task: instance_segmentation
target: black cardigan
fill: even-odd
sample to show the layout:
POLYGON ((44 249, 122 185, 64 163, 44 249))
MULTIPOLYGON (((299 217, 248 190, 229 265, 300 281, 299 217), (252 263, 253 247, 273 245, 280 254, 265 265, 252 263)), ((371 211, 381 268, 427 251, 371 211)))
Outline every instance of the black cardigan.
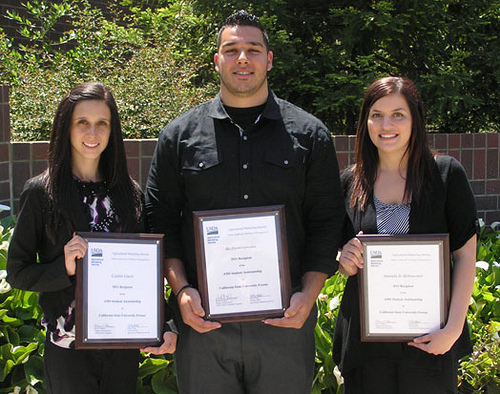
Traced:
MULTIPOLYGON (((27 181, 20 199, 20 209, 15 229, 9 247, 7 263, 8 281, 13 287, 24 290, 40 292, 39 303, 48 321, 53 321, 63 314, 75 297, 75 277, 68 277, 65 266, 64 246, 72 237, 74 232, 91 231, 75 182, 73 182, 69 198, 71 202, 72 210, 72 217, 65 217, 61 226, 55 233, 55 242, 50 241, 45 230, 49 218, 47 194, 41 174, 27 181), (39 260, 37 264, 37 255, 39 260)), ((125 230, 129 232, 144 232, 146 228, 144 218, 125 230)))
MULTIPOLYGON (((409 221, 410 225, 409 234, 450 233, 450 252, 460 249, 477 231, 477 215, 474 197, 463 168, 457 160, 448 156, 438 156, 433 164, 433 173, 430 179, 426 180, 422 197, 419 201, 412 201, 409 221)), ((472 349, 466 324, 461 335, 450 351, 444 355, 436 356, 401 343, 360 342, 359 298, 358 293, 358 277, 355 275, 348 278, 335 328, 333 348, 333 358, 342 372, 346 373, 360 365, 367 359, 381 358, 397 360, 404 358, 412 361, 417 365, 433 368, 440 368, 441 363, 456 360, 471 352, 472 349)), ((364 212, 360 211, 356 207, 349 210, 350 188, 352 171, 348 168, 341 176, 348 215, 345 227, 345 243, 360 231, 369 234, 377 234, 376 214, 372 195, 364 212)))

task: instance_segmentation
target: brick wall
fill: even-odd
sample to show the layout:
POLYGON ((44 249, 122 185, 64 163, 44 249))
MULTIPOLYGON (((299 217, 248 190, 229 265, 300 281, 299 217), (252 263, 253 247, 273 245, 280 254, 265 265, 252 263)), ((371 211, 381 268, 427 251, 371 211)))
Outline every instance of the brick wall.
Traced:
MULTIPOLYGON (((494 221, 500 221, 500 143, 498 134, 429 134, 429 145, 438 152, 448 154, 458 159, 465 168, 476 198, 479 215, 488 225, 494 221)), ((43 171, 46 167, 47 142, 9 142, 10 136, 10 123, 8 99, 8 87, 0 86, 0 204, 12 206, 12 213, 17 213, 19 197, 25 181, 29 178, 43 171)), ((132 176, 144 187, 156 141, 157 140, 129 140, 125 141, 129 169, 132 176)), ((341 170, 354 162, 353 157, 355 136, 333 136, 339 163, 341 170)))

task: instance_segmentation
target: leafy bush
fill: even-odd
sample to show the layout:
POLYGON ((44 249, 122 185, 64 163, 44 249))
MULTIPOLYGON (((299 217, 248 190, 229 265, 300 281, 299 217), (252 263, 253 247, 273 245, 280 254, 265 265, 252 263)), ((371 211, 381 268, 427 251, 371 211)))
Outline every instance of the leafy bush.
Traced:
POLYGON ((203 19, 191 17, 189 6, 181 2, 168 8, 158 8, 154 14, 149 10, 144 11, 135 8, 125 17, 116 16, 114 20, 106 20, 100 10, 91 7, 87 0, 63 0, 61 6, 66 5, 62 14, 59 9, 32 16, 42 27, 44 14, 50 14, 52 19, 63 16, 71 18, 72 29, 64 33, 58 42, 51 41, 48 36, 50 26, 43 30, 46 34, 42 35, 39 30, 25 28, 34 22, 12 14, 31 44, 15 49, 5 36, 1 36, 0 54, 5 54, 0 63, 0 80, 12 86, 10 99, 13 140, 48 140, 50 129, 57 104, 73 85, 87 81, 96 80, 104 82, 113 90, 120 112, 125 138, 155 138, 162 127, 175 117, 202 101, 206 101, 214 95, 216 88, 214 83, 206 83, 199 87, 193 82, 199 77, 198 70, 202 64, 198 52, 187 47, 192 41, 191 33, 204 27, 203 19))

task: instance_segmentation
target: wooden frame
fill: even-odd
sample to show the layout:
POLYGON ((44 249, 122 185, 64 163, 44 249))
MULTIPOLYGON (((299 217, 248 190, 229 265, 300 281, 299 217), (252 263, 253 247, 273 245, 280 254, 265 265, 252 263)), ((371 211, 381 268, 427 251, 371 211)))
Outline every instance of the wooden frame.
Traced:
POLYGON ((358 278, 360 306, 361 340, 367 342, 373 341, 382 342, 406 342, 444 326, 447 319, 450 300, 450 277, 449 238, 448 234, 424 234, 420 235, 357 235, 363 246, 364 267, 359 272, 358 278))
POLYGON ((222 322, 234 322, 256 320, 272 317, 281 317, 289 306, 291 290, 284 206, 271 206, 248 208, 193 212, 199 291, 207 319, 222 322), (263 263, 263 256, 274 256, 268 259, 263 263))
POLYGON ((76 314, 76 348, 96 349, 115 348, 140 348, 148 346, 158 346, 163 341, 164 309, 165 305, 163 271, 163 235, 154 234, 105 233, 97 232, 82 232, 78 234, 87 241, 88 247, 85 257, 77 261, 76 314))

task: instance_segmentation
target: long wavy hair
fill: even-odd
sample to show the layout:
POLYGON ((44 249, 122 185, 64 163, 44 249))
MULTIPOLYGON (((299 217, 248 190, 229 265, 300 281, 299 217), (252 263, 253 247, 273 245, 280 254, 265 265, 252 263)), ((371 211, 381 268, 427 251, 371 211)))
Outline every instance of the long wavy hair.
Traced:
POLYGON ((111 130, 108 145, 101 155, 99 162, 99 171, 106 183, 121 229, 125 231, 138 221, 142 210, 140 187, 129 176, 120 120, 116 103, 111 91, 108 87, 99 82, 88 82, 74 87, 59 103, 52 126, 48 156, 48 167, 44 174, 44 178, 50 207, 50 218, 47 230, 51 236, 50 232, 57 230, 62 218, 72 218, 71 200, 72 180, 72 155, 70 137, 70 128, 73 112, 77 103, 86 100, 99 100, 105 102, 110 109, 111 117, 111 130))
POLYGON ((351 184, 352 191, 349 204, 351 209, 357 205, 361 211, 366 208, 369 198, 372 194, 379 164, 379 157, 377 148, 373 143, 369 135, 367 126, 370 109, 376 101, 390 94, 401 94, 407 101, 412 117, 412 127, 410 139, 405 153, 408 158, 408 162, 404 198, 417 200, 422 197, 422 190, 424 182, 431 173, 432 153, 428 146, 425 127, 425 115, 423 103, 418 90, 412 81, 403 77, 385 77, 374 82, 366 91, 362 105, 358 122, 355 149, 355 164, 353 170, 353 178, 351 184))

